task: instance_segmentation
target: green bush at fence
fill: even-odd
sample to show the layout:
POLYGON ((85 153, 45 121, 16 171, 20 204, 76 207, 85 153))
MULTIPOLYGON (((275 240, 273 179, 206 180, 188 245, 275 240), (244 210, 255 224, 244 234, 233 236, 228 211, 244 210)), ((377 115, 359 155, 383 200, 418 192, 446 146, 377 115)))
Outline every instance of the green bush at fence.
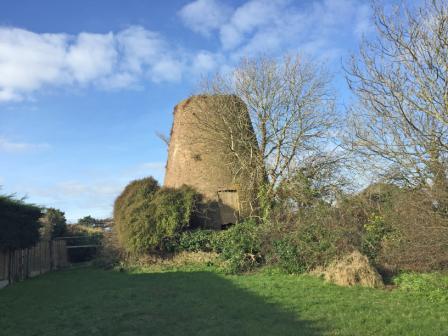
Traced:
POLYGON ((34 205, 25 203, 23 200, 18 200, 11 196, 0 195, 0 250, 11 250, 31 247, 37 243, 39 239, 39 231, 40 225, 39 220, 42 215, 41 208, 34 205))
POLYGON ((51 239, 65 235, 67 231, 67 225, 65 215, 66 214, 58 209, 52 208, 48 208, 44 210, 44 214, 40 221, 41 221, 42 225, 41 230, 41 237, 45 239, 51 239))

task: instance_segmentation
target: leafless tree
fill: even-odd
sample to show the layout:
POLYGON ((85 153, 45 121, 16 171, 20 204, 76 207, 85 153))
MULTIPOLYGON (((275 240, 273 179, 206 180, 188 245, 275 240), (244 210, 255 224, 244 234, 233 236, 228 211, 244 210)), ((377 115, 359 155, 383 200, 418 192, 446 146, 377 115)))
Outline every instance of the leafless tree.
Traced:
POLYGON ((170 136, 162 133, 160 132, 156 132, 155 134, 168 148, 170 141, 170 136))
POLYGON ((448 2, 444 0, 426 0, 420 8, 414 8, 404 3, 387 12, 381 6, 374 4, 374 22, 377 34, 375 39, 363 41, 359 56, 353 56, 347 75, 349 86, 358 99, 351 109, 349 141, 352 146, 370 166, 411 186, 430 186, 433 191, 437 189, 446 191, 448 185, 446 174, 447 163, 448 135, 448 2))
POLYGON ((334 100, 330 87, 331 78, 326 71, 297 55, 287 56, 280 60, 266 57, 244 60, 228 75, 217 75, 205 85, 205 93, 220 97, 235 96, 235 103, 228 103, 229 99, 215 99, 215 109, 220 111, 218 118, 202 118, 199 123, 206 129, 214 140, 221 143, 223 147, 228 149, 229 163, 234 169, 236 174, 242 174, 246 180, 252 180, 254 186, 262 181, 264 199, 272 200, 277 194, 278 186, 291 178, 300 167, 309 162, 318 162, 312 158, 323 157, 322 152, 334 150, 336 146, 332 141, 337 123, 334 100))

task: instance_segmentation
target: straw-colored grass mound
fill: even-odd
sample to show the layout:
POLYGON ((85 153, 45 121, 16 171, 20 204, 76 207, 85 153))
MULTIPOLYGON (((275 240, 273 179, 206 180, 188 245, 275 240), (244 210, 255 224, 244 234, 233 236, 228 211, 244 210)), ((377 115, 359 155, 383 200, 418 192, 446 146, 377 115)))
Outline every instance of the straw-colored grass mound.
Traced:
POLYGON ((370 263, 367 257, 363 255, 358 251, 355 251, 331 263, 327 268, 313 271, 312 274, 322 276, 327 281, 342 286, 352 286, 357 285, 365 287, 380 288, 384 286, 383 282, 381 277, 374 267, 370 263))
POLYGON ((183 252, 167 255, 162 256, 154 255, 150 255, 150 254, 138 257, 136 260, 130 260, 129 262, 131 266, 149 267, 155 270, 162 269, 160 270, 188 266, 198 266, 210 264, 219 265, 218 254, 213 252, 189 252, 183 251, 183 252))

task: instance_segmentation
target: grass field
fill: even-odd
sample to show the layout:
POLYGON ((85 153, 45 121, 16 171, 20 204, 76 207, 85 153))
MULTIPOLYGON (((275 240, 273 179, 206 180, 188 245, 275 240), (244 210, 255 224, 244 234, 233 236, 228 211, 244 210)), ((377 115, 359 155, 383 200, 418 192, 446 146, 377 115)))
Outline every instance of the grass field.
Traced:
POLYGON ((448 335, 448 303, 433 302, 426 297, 401 290, 378 290, 359 288, 344 288, 323 283, 321 280, 305 276, 295 276, 265 271, 250 275, 230 276, 211 271, 189 269, 166 272, 129 272, 107 271, 91 268, 80 268, 52 273, 16 284, 0 291, 0 335, 16 336, 37 335, 448 335))

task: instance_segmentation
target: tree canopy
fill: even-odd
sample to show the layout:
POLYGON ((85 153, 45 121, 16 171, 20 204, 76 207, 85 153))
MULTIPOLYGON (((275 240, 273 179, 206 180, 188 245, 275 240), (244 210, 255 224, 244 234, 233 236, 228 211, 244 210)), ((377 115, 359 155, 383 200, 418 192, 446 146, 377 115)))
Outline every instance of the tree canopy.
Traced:
POLYGON ((42 238, 49 239, 64 235, 67 229, 66 219, 65 217, 65 213, 57 209, 53 208, 46 208, 44 215, 41 220, 42 224, 41 234, 42 238))

